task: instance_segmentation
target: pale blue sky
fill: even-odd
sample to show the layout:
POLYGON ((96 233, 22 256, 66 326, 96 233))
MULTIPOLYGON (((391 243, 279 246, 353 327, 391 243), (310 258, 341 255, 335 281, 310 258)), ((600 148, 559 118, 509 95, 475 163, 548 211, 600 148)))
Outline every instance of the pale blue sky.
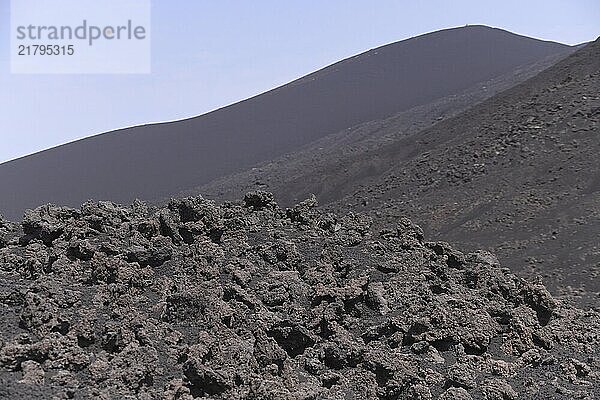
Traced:
POLYGON ((226 0, 153 0, 152 19, 152 75, 11 75, 9 57, 9 0, 0 0, 0 162, 87 136, 122 127, 151 122, 179 119, 197 115, 265 91, 344 58, 381 45, 435 30, 468 24, 485 24, 538 38, 573 44, 594 40, 600 35, 600 0, 550 0, 454 1, 331 0, 287 1, 275 0, 238 1, 226 0))

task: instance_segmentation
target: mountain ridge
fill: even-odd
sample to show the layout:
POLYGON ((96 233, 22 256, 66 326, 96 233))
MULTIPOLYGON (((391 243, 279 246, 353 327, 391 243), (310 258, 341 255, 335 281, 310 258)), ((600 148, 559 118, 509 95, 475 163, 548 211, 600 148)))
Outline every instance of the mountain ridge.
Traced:
POLYGON ((138 197, 149 201, 200 185, 294 150, 319 138, 365 121, 376 119, 450 94, 527 62, 570 50, 568 46, 527 38, 492 28, 470 27, 447 30, 387 45, 350 58, 263 94, 198 117, 181 121, 134 127, 99 135, 64 145, 0 165, 0 185, 6 189, 0 196, 0 211, 13 220, 25 210, 46 202, 74 205, 90 199, 128 202, 138 197), (423 45, 431 41, 429 50, 423 45))

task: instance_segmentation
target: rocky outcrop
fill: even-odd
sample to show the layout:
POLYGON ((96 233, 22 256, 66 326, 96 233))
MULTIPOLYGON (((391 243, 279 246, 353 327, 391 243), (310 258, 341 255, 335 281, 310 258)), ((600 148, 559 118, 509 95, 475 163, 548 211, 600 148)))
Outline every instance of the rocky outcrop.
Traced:
POLYGON ((138 202, 126 207, 108 203, 85 203, 79 210, 46 205, 27 213, 20 226, 0 221, 0 398, 281 399, 455 399, 596 398, 600 393, 600 317, 597 312, 579 310, 553 298, 541 283, 524 281, 500 266, 494 255, 482 251, 464 254, 442 242, 426 242, 422 230, 406 218, 385 229, 374 231, 369 218, 354 213, 342 216, 318 211, 314 198, 283 211, 268 192, 252 192, 240 202, 219 205, 199 197, 173 200, 164 208, 155 209, 138 202))

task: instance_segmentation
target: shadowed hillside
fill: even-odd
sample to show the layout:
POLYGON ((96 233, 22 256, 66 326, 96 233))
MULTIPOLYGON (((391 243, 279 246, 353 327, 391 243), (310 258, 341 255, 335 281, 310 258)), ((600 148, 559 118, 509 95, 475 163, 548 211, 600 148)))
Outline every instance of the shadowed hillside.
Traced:
POLYGON ((381 47, 343 61, 267 93, 199 117, 178 122, 143 126, 108 133, 65 145, 0 165, 0 211, 8 218, 17 219, 25 209, 49 202, 74 205, 89 199, 109 200, 127 202, 137 197, 152 200, 201 185, 212 180, 284 154, 325 136, 364 122, 383 118, 395 113, 429 103, 510 71, 519 66, 570 50, 568 46, 531 39, 481 25, 436 32, 381 47))

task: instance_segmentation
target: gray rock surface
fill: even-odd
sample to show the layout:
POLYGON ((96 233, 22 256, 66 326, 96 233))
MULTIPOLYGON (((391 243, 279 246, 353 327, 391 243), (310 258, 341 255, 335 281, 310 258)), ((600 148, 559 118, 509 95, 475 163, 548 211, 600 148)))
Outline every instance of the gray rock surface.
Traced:
POLYGON ((48 205, 29 212, 19 225, 0 223, 0 281, 0 398, 63 399, 386 399, 592 399, 600 397, 600 315, 594 311, 582 311, 552 297, 542 284, 521 279, 500 266, 493 254, 483 251, 464 254, 443 242, 426 242, 422 230, 404 217, 382 229, 373 229, 371 217, 352 213, 337 215, 318 210, 314 197, 290 209, 280 209, 269 192, 248 193, 243 201, 218 204, 196 196, 172 201, 164 208, 151 208, 139 202, 127 207, 106 203, 85 203, 79 210, 48 205))

